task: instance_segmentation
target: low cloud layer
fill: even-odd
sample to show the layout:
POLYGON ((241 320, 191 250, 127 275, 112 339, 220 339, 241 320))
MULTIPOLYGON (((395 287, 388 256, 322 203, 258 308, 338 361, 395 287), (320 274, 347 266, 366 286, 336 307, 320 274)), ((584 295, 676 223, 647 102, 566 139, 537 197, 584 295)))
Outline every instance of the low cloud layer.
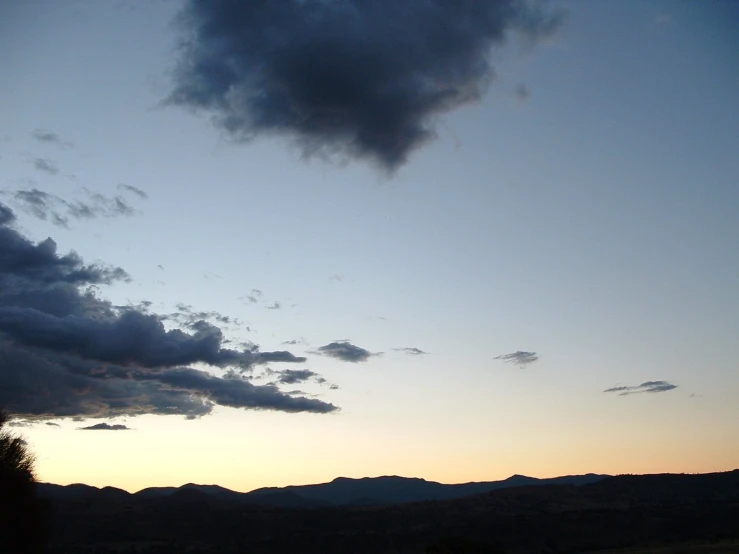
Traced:
POLYGON ((134 215, 136 211, 124 197, 115 195, 111 197, 84 189, 82 199, 72 200, 67 200, 56 195, 35 188, 26 190, 4 191, 3 196, 10 197, 15 206, 27 213, 42 220, 48 221, 61 227, 68 228, 71 220, 88 220, 102 217, 106 218, 123 217, 134 215))
POLYGON ((111 431, 132 430, 125 425, 121 424, 116 424, 100 423, 94 425, 83 427, 78 428, 79 430, 98 431, 111 431))
POLYGON ((515 351, 517 352, 501 355, 494 358, 494 359, 517 365, 522 368, 526 367, 526 366, 539 360, 539 357, 536 352, 520 351, 515 351))
POLYGON ((642 393, 656 393, 665 392, 677 388, 677 385, 661 380, 659 381, 649 381, 633 386, 617 386, 604 390, 605 393, 616 393, 620 396, 642 393))
POLYGON ((326 413, 338 409, 331 404, 314 399, 286 395, 274 385, 255 386, 243 377, 256 366, 272 363, 301 363, 306 360, 287 351, 261 352, 255 345, 239 350, 226 348, 222 329, 204 320, 192 322, 186 330, 165 327, 163 317, 140 308, 115 306, 96 293, 98 287, 129 278, 123 269, 86 264, 74 253, 60 255, 52 238, 34 244, 12 227, 15 217, 11 209, 0 203, 0 404, 17 417, 32 419, 49 419, 62 417, 97 418, 145 414, 180 414, 194 418, 210 413, 216 405, 250 409, 326 413), (221 376, 191 366, 200 363, 225 372, 221 376))
POLYGON ((293 137, 305 155, 338 155, 342 158, 368 159, 391 171, 406 163, 410 153, 435 137, 434 124, 440 115, 481 98, 495 74, 491 61, 491 50, 502 45, 511 33, 518 33, 532 43, 555 33, 562 21, 562 14, 545 12, 536 1, 520 0, 327 0, 221 1, 188 0, 178 19, 183 36, 179 62, 174 73, 174 87, 166 102, 209 113, 217 124, 242 142, 264 134, 293 137))
POLYGON ((315 353, 352 363, 363 362, 376 355, 361 347, 354 345, 347 341, 336 341, 317 348, 315 353))

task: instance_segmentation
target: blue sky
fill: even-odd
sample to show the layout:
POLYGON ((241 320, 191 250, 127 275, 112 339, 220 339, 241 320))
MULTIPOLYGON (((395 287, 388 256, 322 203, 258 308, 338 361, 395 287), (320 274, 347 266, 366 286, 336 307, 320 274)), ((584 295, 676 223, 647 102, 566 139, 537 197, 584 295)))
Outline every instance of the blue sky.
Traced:
MULTIPOLYGON (((13 229, 34 242, 53 237, 60 254, 75 250, 86 261, 124 268, 132 279, 95 289, 115 306, 151 301, 150 313, 175 313, 179 302, 196 312, 216 312, 231 319, 220 326, 231 347, 244 340, 257 344, 263 352, 289 350, 306 363, 259 365, 250 374, 255 384, 267 385, 276 376, 264 370, 309 369, 327 380, 280 387, 340 407, 334 414, 215 407, 211 414, 188 421, 182 415, 88 418, 81 422, 54 413, 22 413, 26 420, 36 422, 23 430, 39 455, 39 470, 44 481, 102 483, 132 489, 189 482, 214 482, 237 489, 328 480, 338 475, 412 475, 446 482, 502 478, 513 473, 712 471, 737 467, 739 438, 739 39, 733 33, 739 14, 732 2, 547 2, 547 10, 568 13, 557 30, 534 44, 515 35, 489 57, 497 75, 479 99, 432 117, 436 138, 413 151, 392 176, 364 159, 305 159, 289 134, 261 134, 245 144, 215 125, 208 110, 165 103, 180 53, 181 30, 173 22, 185 3, 179 2, 52 2, 1 3, 0 68, 5 77, 0 109, 0 201, 15 211, 13 229), (16 191, 41 190, 67 201, 94 205, 96 192, 109 200, 120 197, 135 213, 125 215, 98 198, 99 217, 74 218, 65 227, 35 216, 16 191), (320 355, 318 348, 344 339, 374 355, 355 363, 320 355), (660 380, 676 388, 642 395, 602 391, 660 380), (78 432, 78 428, 100 422, 125 423, 131 432, 78 432), (519 367, 496 357, 516 352, 535 352, 540 359, 519 367)), ((222 377, 227 368, 195 367, 222 377)))

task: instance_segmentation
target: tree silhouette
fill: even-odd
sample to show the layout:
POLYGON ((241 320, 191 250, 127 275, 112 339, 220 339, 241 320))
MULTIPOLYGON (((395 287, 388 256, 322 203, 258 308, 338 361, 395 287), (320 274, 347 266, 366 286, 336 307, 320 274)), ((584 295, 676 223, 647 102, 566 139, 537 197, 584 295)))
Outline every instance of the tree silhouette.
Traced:
POLYGON ((45 534, 45 512, 44 505, 36 496, 36 480, 34 472, 35 458, 24 439, 6 429, 11 417, 5 412, 0 410, 0 544, 2 551, 11 554, 19 554, 43 552, 45 534))

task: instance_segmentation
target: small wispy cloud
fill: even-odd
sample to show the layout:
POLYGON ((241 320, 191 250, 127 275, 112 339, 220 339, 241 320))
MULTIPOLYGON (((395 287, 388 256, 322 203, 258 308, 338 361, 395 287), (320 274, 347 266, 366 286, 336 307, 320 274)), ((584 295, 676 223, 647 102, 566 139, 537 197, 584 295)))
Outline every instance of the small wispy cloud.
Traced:
POLYGON ((659 13, 654 16, 654 22, 657 26, 657 27, 661 28, 672 25, 675 21, 674 15, 667 13, 659 13))
POLYGON ((56 423, 52 422, 45 422, 45 425, 55 427, 60 427, 60 425, 56 423))
POLYGON ((295 384, 302 383, 311 379, 314 378, 320 382, 326 382, 317 373, 307 369, 299 370, 286 369, 277 372, 278 376, 278 384, 295 384))
POLYGON ((141 189, 132 185, 121 183, 116 186, 119 191, 131 193, 137 196, 142 199, 148 199, 147 193, 141 189))
POLYGON ((638 385, 630 386, 617 386, 606 389, 602 392, 607 393, 616 393, 620 396, 643 393, 656 393, 665 392, 676 388, 678 386, 666 381, 660 380, 658 381, 650 381, 644 382, 638 385))
POLYGON ((78 430, 109 431, 113 431, 132 430, 125 425, 119 424, 113 424, 113 425, 106 423, 99 423, 91 426, 83 427, 78 428, 78 430))
POLYGON ((428 353, 418 348, 414 347, 405 347, 401 348, 396 348, 392 350, 399 352, 402 352, 406 354, 415 356, 428 354, 428 353))
POLYGON ((32 163, 37 170, 47 173, 51 175, 55 175, 59 173, 59 169, 55 162, 51 160, 44 158, 34 158, 32 163))
MULTIPOLYGON (((216 311, 200 311, 196 310, 190 305, 178 302, 175 306, 177 311, 160 317, 163 320, 173 320, 182 325, 191 329, 196 330, 209 322, 213 322, 223 325, 233 324, 238 325, 240 322, 236 319, 216 311)), ((142 306, 136 306, 137 309, 141 310, 142 306)))
POLYGON ((65 148, 68 148, 72 146, 71 142, 63 140, 57 133, 42 129, 37 129, 32 132, 32 137, 37 140, 44 143, 51 144, 65 148))
POLYGON ((20 419, 15 419, 8 422, 8 426, 15 427, 30 427, 34 425, 34 422, 30 420, 20 419))
POLYGON ((348 341, 335 341, 326 345, 319 347, 314 353, 337 359, 342 361, 355 363, 367 361, 370 357, 378 355, 360 347, 352 344, 348 341))
POLYGON ((55 225, 67 228, 72 219, 78 220, 93 219, 100 217, 110 218, 132 216, 137 212, 125 199, 120 196, 109 197, 83 188, 84 199, 67 200, 57 195, 34 188, 33 189, 10 191, 4 191, 3 195, 9 195, 19 208, 39 219, 49 221, 55 225))
POLYGON ((522 368, 526 367, 526 366, 539 360, 539 357, 536 352, 522 351, 517 351, 512 353, 497 356, 494 359, 517 365, 522 368))
POLYGON ((261 300, 263 296, 263 292, 259 289, 253 288, 249 294, 239 298, 242 300, 246 300, 250 303, 256 304, 261 300))
POLYGON ((528 100, 531 95, 531 92, 525 84, 520 84, 516 86, 513 92, 513 97, 520 103, 524 103, 528 100))
POLYGON ((282 306, 280 302, 276 301, 274 301, 272 305, 266 306, 267 309, 272 310, 278 310, 282 308, 282 306))

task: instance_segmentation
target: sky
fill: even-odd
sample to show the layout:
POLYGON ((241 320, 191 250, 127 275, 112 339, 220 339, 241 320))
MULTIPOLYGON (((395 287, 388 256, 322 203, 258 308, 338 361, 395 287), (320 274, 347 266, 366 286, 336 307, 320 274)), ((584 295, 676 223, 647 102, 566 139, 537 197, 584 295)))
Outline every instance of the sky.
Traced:
POLYGON ((739 468, 739 65, 738 6, 731 1, 603 1, 498 2, 490 0, 343 1, 35 0, 0 2, 0 401, 36 454, 39 480, 62 484, 80 482, 135 491, 148 486, 214 483, 236 490, 331 481, 335 477, 399 475, 449 483, 586 473, 710 472, 739 468))

